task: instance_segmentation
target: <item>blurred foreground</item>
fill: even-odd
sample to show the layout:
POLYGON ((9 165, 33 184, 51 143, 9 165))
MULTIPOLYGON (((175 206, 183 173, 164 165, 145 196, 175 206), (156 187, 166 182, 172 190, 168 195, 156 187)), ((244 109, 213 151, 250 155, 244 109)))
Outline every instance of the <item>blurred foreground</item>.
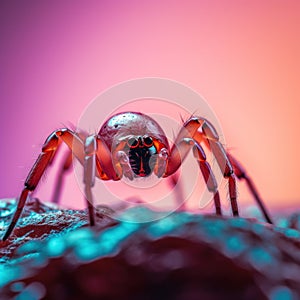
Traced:
MULTIPOLYGON (((296 215, 284 223, 292 225, 294 229, 268 225, 253 219, 222 217, 211 215, 198 215, 185 212, 177 212, 158 221, 142 224, 138 223, 120 222, 114 219, 112 210, 103 208, 97 210, 97 225, 93 228, 88 227, 86 211, 72 210, 64 210, 42 204, 36 199, 30 199, 16 229, 8 240, 0 243, 0 299, 164 299, 186 300, 201 299, 300 299, 300 236, 298 219, 296 215)), ((15 204, 11 201, 2 201, 0 205, 0 234, 3 235, 11 217, 15 204)), ((123 214, 156 214, 146 209, 123 211, 123 214)))

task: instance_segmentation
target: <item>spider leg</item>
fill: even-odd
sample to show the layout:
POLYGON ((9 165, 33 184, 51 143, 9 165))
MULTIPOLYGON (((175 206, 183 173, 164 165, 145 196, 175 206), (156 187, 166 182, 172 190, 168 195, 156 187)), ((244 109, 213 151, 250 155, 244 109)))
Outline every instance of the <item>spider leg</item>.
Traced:
MULTIPOLYGON (((84 168, 84 179, 86 200, 88 209, 89 219, 90 226, 94 226, 95 222, 93 202, 93 198, 91 190, 95 183, 96 167, 100 175, 97 176, 101 178, 104 177, 104 172, 102 175, 102 168, 96 165, 96 160, 97 144, 95 136, 91 136, 86 138, 84 148, 85 153, 84 168)), ((59 172, 55 185, 56 187, 54 191, 54 197, 53 202, 58 204, 59 197, 62 187, 65 173, 69 170, 72 162, 73 155, 70 150, 64 158, 64 162, 59 172)))
POLYGON ((214 175, 212 171, 209 163, 207 162, 205 153, 202 147, 197 143, 196 142, 193 148, 193 152, 194 156, 197 160, 201 171, 206 183, 208 189, 214 196, 214 202, 217 216, 218 215, 222 215, 220 199, 217 183, 214 175))
POLYGON ((175 197, 175 201, 178 205, 179 206, 178 209, 179 210, 185 211, 186 205, 184 199, 184 190, 182 184, 179 180, 179 177, 177 173, 175 173, 169 177, 169 184, 171 188, 174 192, 175 197))
MULTIPOLYGON (((181 143, 186 139, 191 139, 199 145, 203 142, 207 145, 212 152, 216 159, 219 166, 223 173, 224 178, 228 179, 229 185, 229 195, 231 203, 232 211, 234 216, 239 216, 237 201, 237 192, 235 175, 231 164, 222 145, 219 141, 219 137, 216 131, 213 126, 210 122, 203 118, 196 117, 192 117, 185 122, 177 137, 171 150, 171 154, 166 173, 165 175, 171 174, 177 170, 189 151, 189 146, 181 143)), ((202 167, 204 171, 204 167, 204 163, 202 163, 202 167)))
MULTIPOLYGON (((101 155, 96 156, 96 171, 97 169, 96 176, 103 180, 117 180, 111 160, 111 155, 109 150, 105 144, 100 137, 95 137, 97 142, 97 146, 99 154, 101 153, 101 155), (107 173, 103 171, 104 167, 107 171, 107 173)), ((58 175, 56 179, 54 187, 54 191, 51 202, 55 203, 59 203, 59 199, 64 182, 65 175, 69 171, 72 164, 73 157, 73 153, 69 150, 63 158, 61 167, 58 172, 58 175)), ((80 136, 82 140, 86 139, 86 135, 82 133, 80 136)), ((52 158, 49 164, 51 164, 53 159, 52 158)))
POLYGON ((29 173, 25 181, 24 187, 21 193, 17 206, 17 208, 10 224, 5 234, 2 239, 4 241, 9 237, 13 230, 21 214, 25 204, 29 192, 33 192, 38 184, 48 165, 52 161, 57 149, 60 140, 66 143, 71 150, 73 148, 74 154, 81 163, 83 163, 84 159, 83 142, 75 133, 68 129, 60 129, 53 132, 46 140, 42 148, 42 152, 41 152, 29 173))
POLYGON ((192 118, 190 123, 189 121, 185 124, 188 128, 189 132, 191 132, 196 140, 201 139, 202 134, 205 138, 205 142, 213 153, 221 170, 222 170, 224 177, 229 180, 229 192, 233 213, 234 215, 238 215, 238 208, 236 200, 236 189, 235 174, 238 179, 244 179, 262 212, 267 222, 272 224, 272 221, 250 177, 247 175, 245 170, 238 161, 227 153, 226 152, 223 146, 219 141, 219 136, 211 123, 204 119, 198 118, 198 122, 199 126, 195 126, 195 122, 197 122, 197 118, 192 118), (201 125, 202 132, 199 132, 198 129, 201 125))
POLYGON ((206 183, 208 189, 214 196, 214 202, 217 215, 222 215, 220 199, 217 183, 214 175, 212 171, 209 163, 207 162, 205 153, 203 149, 197 141, 193 139, 189 138, 183 138, 179 143, 177 139, 177 145, 174 143, 173 147, 172 147, 167 166, 166 174, 165 172, 164 177, 171 176, 176 172, 180 165, 187 155, 189 151, 193 148, 194 157, 197 159, 202 175, 206 183))
POLYGON ((258 193, 251 178, 247 175, 245 170, 238 161, 227 153, 225 151, 222 145, 218 140, 218 136, 214 128, 206 119, 202 126, 203 131, 210 147, 215 156, 220 168, 224 170, 224 177, 229 179, 229 192, 231 200, 232 200, 231 194, 235 195, 234 203, 232 201, 233 212, 235 205, 237 210, 236 195, 236 186, 234 177, 234 173, 238 179, 244 179, 262 212, 267 222, 271 224, 273 223, 265 207, 263 202, 258 193))
MULTIPOLYGON (((218 134, 212 124, 205 119, 198 118, 202 126, 202 134, 205 139, 204 140, 211 150, 223 174, 224 178, 228 179, 229 187, 229 196, 231 204, 232 212, 234 216, 239 216, 239 212, 237 202, 237 193, 236 180, 233 168, 224 148, 222 144, 220 143, 218 134)), ((194 137, 197 140, 199 133, 198 129, 194 137)))
MULTIPOLYGON (((68 151, 63 158, 63 162, 58 172, 54 185, 54 192, 52 196, 52 202, 57 204, 59 201, 62 189, 64 183, 64 179, 66 174, 70 169, 72 162, 72 152, 70 151, 68 151)), ((49 165, 51 163, 50 161, 49 165)))
POLYGON ((209 140, 209 144, 210 148, 214 155, 220 168, 223 173, 224 178, 228 179, 229 187, 229 195, 231 203, 232 211, 233 215, 235 216, 239 216, 239 214, 237 202, 237 194, 236 179, 235 175, 233 171, 233 168, 227 156, 224 148, 220 142, 215 140, 209 140))
POLYGON ((96 165, 97 143, 95 136, 90 136, 86 138, 84 148, 85 153, 84 170, 84 176, 83 181, 85 185, 85 192, 88 209, 89 214, 90 226, 94 226, 95 222, 92 191, 91 190, 95 183, 96 165))
POLYGON ((99 135, 96 137, 97 147, 96 166, 98 171, 96 174, 96 176, 103 180, 112 180, 116 181, 120 180, 121 176, 119 176, 116 172, 116 171, 115 167, 113 163, 111 151, 107 146, 106 144, 99 135))
MULTIPOLYGON (((62 163, 58 171, 58 175, 57 176, 54 185, 53 193, 51 202, 58 204, 60 199, 61 192, 64 184, 64 179, 66 174, 70 169, 73 159, 72 149, 68 149, 67 153, 63 156, 62 163)), ((57 145, 56 151, 53 154, 50 160, 48 166, 52 165, 57 152, 61 146, 62 141, 63 140, 59 139, 57 145)), ((82 140, 84 140, 85 136, 83 133, 76 133, 77 137, 81 139, 82 140)))
POLYGON ((241 164, 240 162, 236 160, 233 156, 227 153, 227 155, 234 169, 234 171, 236 175, 239 180, 245 180, 246 183, 251 193, 256 201, 262 212, 265 218, 268 223, 273 224, 273 222, 267 210, 265 205, 256 188, 252 180, 248 175, 245 169, 241 164))

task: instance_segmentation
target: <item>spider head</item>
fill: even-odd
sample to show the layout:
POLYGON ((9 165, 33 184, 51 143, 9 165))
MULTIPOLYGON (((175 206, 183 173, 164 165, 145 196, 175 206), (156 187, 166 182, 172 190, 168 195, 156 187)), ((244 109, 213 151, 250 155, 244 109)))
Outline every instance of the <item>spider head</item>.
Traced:
POLYGON ((134 137, 130 137, 127 141, 126 145, 128 156, 130 166, 134 174, 139 177, 144 177, 149 176, 152 172, 156 163, 156 158, 157 150, 154 144, 153 139, 149 136, 136 136, 134 137))
POLYGON ((135 178, 150 176, 153 172, 157 177, 161 177, 164 174, 166 167, 168 155, 168 145, 165 145, 160 138, 148 135, 129 135, 118 140, 115 150, 113 151, 114 163, 118 175, 122 177, 122 174, 131 180, 135 178))

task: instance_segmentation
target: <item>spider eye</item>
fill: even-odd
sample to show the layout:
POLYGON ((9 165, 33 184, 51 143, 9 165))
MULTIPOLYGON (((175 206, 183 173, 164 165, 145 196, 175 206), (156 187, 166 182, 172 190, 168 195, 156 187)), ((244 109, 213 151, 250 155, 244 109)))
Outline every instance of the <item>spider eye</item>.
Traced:
POLYGON ((147 136, 148 137, 144 137, 143 139, 143 143, 144 141, 145 146, 150 147, 153 145, 153 141, 152 138, 147 136))
POLYGON ((129 138, 127 142, 127 144, 130 148, 134 148, 138 147, 139 143, 138 139, 134 138, 129 138))

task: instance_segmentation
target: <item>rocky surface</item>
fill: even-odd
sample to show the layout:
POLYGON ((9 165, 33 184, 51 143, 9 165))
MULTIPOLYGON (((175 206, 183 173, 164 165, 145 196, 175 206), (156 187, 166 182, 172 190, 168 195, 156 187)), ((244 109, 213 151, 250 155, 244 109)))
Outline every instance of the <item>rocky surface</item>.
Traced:
MULTIPOLYGON (((267 225, 254 219, 219 217, 211 215, 200 215, 184 212, 174 213, 158 221, 142 224, 116 221, 111 211, 101 208, 97 214, 97 227, 88 228, 86 211, 72 210, 63 210, 40 203, 37 199, 31 199, 27 204, 25 211, 13 235, 6 242, 0 242, 0 299, 164 299, 187 300, 200 299, 300 299, 300 237, 298 215, 294 215, 286 224, 290 224, 295 228, 289 228, 267 225)), ((14 206, 14 202, 0 202, 0 228, 2 235, 10 219, 14 206)), ((155 214, 151 211, 142 209, 134 213, 155 214)), ((133 213, 125 210, 124 214, 133 213)))

